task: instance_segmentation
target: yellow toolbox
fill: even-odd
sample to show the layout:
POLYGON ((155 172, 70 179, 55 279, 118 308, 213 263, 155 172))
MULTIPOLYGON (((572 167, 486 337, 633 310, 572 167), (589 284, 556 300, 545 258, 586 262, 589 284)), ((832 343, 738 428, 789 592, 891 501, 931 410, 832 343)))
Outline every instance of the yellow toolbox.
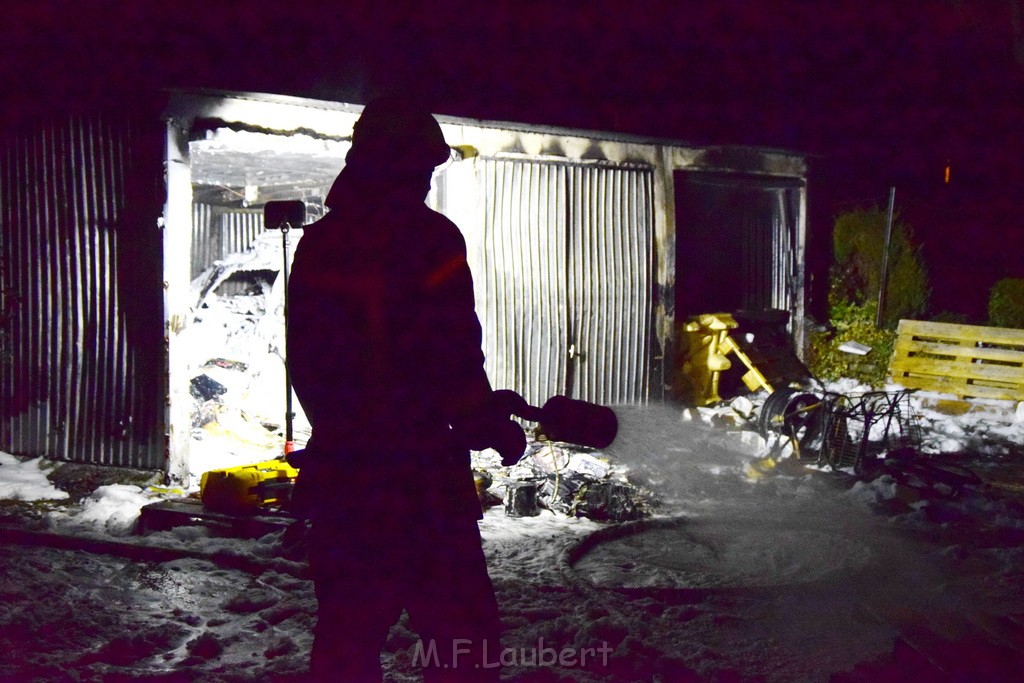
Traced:
POLYGON ((212 510, 227 512, 255 512, 267 506, 279 506, 287 502, 299 472, 284 460, 271 460, 253 464, 209 471, 202 474, 200 482, 200 497, 203 505, 212 510))

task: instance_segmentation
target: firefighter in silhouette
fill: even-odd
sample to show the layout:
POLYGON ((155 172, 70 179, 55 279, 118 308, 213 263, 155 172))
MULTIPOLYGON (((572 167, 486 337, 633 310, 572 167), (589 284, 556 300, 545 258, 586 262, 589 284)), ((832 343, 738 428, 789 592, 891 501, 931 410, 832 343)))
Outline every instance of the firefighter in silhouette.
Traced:
POLYGON ((469 450, 495 446, 507 461, 516 461, 526 447, 522 429, 509 419, 508 392, 493 392, 484 371, 481 340, 464 240, 454 224, 425 205, 433 170, 452 154, 435 119, 425 110, 400 98, 381 98, 367 105, 356 125, 346 163, 326 198, 327 216, 307 227, 298 245, 289 286, 287 356, 294 390, 313 428, 310 442, 292 461, 301 469, 293 502, 311 522, 309 560, 319 606, 310 665, 317 680, 358 681, 381 679, 379 656, 390 628, 405 609, 422 642, 414 651, 429 680, 498 680, 494 663, 500 654, 498 609, 484 559, 478 526, 480 511, 469 463, 469 450))

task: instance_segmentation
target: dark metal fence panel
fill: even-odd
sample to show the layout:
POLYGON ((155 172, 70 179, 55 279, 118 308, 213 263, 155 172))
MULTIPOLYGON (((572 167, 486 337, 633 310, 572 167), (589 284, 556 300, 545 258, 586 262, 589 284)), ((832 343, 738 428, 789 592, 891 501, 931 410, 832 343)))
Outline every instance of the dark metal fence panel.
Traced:
POLYGON ((740 233, 742 237, 737 246, 740 258, 742 280, 744 284, 742 307, 748 310, 760 310, 772 307, 774 290, 773 285, 773 277, 777 267, 776 251, 777 241, 775 206, 774 197, 763 191, 755 191, 745 200, 750 210, 741 217, 740 233))
POLYGON ((232 253, 240 253, 250 249, 255 239, 264 230, 262 209, 232 209, 224 213, 221 217, 222 257, 232 253))
POLYGON ((263 231, 262 209, 245 209, 220 207, 196 202, 193 206, 193 232, 191 245, 192 277, 196 277, 216 262, 233 253, 241 253, 249 249, 258 235, 263 231))
POLYGON ((795 317, 799 283, 795 276, 796 264, 799 189, 771 186, 751 191, 745 203, 753 210, 743 217, 742 238, 738 240, 744 286, 743 307, 750 310, 771 308, 790 311, 795 317))
POLYGON ((162 432, 163 389, 158 226, 163 138, 152 135, 164 127, 154 118, 152 129, 126 116, 96 115, 41 122, 5 137, 0 154, 0 253, 3 264, 3 371, 0 375, 0 448, 16 453, 80 462, 160 469, 164 459, 162 432))
POLYGON ((775 208, 773 215, 773 235, 774 271, 772 281, 774 289, 771 305, 775 308, 790 311, 795 320, 802 312, 797 303, 802 299, 802 278, 799 269, 801 248, 799 234, 802 190, 790 189, 776 189, 773 193, 775 208))
POLYGON ((191 258, 191 277, 194 279, 221 257, 221 252, 219 236, 219 225, 215 216, 215 207, 196 201, 193 205, 192 223, 191 258))
POLYGON ((652 341, 653 179, 650 169, 597 164, 576 164, 543 160, 490 158, 480 160, 484 242, 480 263, 472 263, 477 279, 482 279, 480 308, 488 373, 496 387, 516 389, 535 406, 556 393, 607 403, 641 402, 649 397, 652 341))

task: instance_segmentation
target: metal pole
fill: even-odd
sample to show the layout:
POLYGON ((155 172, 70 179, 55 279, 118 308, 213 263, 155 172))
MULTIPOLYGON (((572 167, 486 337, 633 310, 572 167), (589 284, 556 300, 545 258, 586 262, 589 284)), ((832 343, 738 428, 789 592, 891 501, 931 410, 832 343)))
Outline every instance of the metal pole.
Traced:
MULTIPOLYGON (((287 360, 286 345, 282 352, 282 357, 285 362, 285 380, 286 406, 285 437, 284 454, 287 455, 294 451, 293 427, 293 417, 294 417, 290 379, 290 375, 287 360)), ((288 313, 288 281, 289 277, 288 246, 289 223, 284 223, 281 228, 282 240, 283 263, 282 274, 284 290, 283 309, 286 326, 288 313)))
POLYGON ((888 276, 889 258, 894 209, 895 193, 896 187, 890 187, 886 226, 881 275, 879 284, 878 303, 875 322, 877 329, 882 326, 883 313, 886 301, 886 293, 888 276))

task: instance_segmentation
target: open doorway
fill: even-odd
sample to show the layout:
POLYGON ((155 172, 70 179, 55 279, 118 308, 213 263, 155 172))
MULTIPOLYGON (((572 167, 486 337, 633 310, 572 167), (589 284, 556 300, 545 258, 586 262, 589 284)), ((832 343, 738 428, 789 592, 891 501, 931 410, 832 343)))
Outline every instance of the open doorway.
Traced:
MULTIPOLYGON (((284 292, 282 273, 286 253, 281 232, 264 230, 262 213, 264 205, 271 200, 301 200, 307 205, 306 224, 323 215, 323 199, 344 163, 349 143, 300 135, 279 135, 219 128, 192 135, 188 157, 192 180, 191 317, 185 334, 192 412, 189 470, 193 481, 210 469, 253 463, 280 456, 284 451, 286 410, 284 292)), ((297 401, 293 401, 295 440, 301 447, 309 437, 309 426, 297 401)), ((288 232, 287 258, 290 263, 302 229, 288 232)))
MULTIPOLYGON (((277 200, 302 200, 306 208, 306 226, 324 215, 324 199, 343 165, 350 143, 346 140, 316 138, 302 134, 280 135, 219 127, 194 133, 188 145, 188 161, 191 179, 190 319, 182 336, 182 349, 187 358, 190 408, 189 477, 195 483, 204 471, 259 462, 278 457, 284 453, 286 414, 284 283, 282 275, 286 257, 289 267, 303 230, 289 230, 286 249, 280 230, 265 230, 262 211, 267 202, 277 200)), ((293 394, 294 442, 301 449, 309 438, 310 426, 293 394)), ((445 180, 441 172, 435 174, 427 204, 436 209, 443 208, 445 180)))
POLYGON ((709 313, 779 309, 795 314, 800 290, 800 240, 803 182, 795 179, 710 172, 677 172, 675 176, 676 248, 676 314, 678 319, 709 313))

